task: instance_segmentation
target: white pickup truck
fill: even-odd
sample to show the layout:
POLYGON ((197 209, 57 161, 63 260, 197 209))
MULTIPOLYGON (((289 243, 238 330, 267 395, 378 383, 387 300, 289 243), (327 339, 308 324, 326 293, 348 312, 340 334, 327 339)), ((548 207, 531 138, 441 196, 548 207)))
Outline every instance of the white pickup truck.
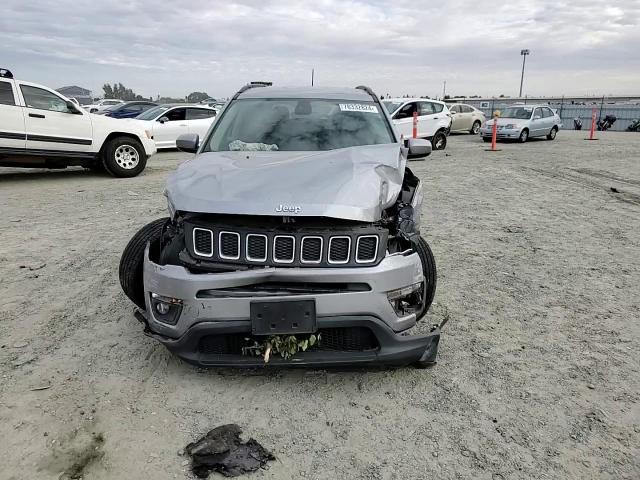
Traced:
POLYGON ((144 170, 148 157, 156 153, 156 146, 151 133, 136 123, 123 122, 117 119, 88 113, 54 90, 44 86, 14 79, 12 73, 5 69, 0 69, 0 167, 65 168, 69 166, 81 166, 93 169, 103 169, 117 177, 134 177, 144 170))

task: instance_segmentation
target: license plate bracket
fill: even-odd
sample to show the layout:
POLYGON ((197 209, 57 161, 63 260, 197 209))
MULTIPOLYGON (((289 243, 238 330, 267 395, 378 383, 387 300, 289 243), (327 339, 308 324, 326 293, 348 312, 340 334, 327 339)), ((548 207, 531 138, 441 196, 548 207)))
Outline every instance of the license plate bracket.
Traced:
POLYGON ((254 302, 250 302, 250 316, 253 335, 271 335, 315 333, 317 330, 317 326, 315 306, 315 300, 300 300, 296 301, 276 301, 254 302))

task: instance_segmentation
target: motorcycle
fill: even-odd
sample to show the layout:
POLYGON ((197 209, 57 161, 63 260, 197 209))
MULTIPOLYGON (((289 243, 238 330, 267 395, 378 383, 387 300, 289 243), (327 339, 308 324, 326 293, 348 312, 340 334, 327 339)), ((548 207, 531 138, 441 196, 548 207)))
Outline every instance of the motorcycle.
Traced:
POLYGON ((600 119, 597 123, 597 129, 600 131, 605 131, 609 129, 616 122, 617 118, 616 116, 612 115, 607 115, 603 118, 605 119, 600 119))
POLYGON ((640 132, 640 119, 634 119, 631 124, 627 127, 627 131, 632 132, 640 132))

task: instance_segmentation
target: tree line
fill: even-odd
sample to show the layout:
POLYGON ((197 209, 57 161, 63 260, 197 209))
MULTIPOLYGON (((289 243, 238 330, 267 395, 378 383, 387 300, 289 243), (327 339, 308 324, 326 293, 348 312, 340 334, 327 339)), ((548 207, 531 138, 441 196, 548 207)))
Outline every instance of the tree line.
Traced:
MULTIPOLYGON (((125 101, 144 100, 152 100, 154 99, 144 97, 136 93, 131 89, 126 87, 121 83, 115 83, 112 85, 106 82, 102 87, 105 98, 117 99, 125 101)), ((178 99, 167 97, 161 97, 158 95, 157 101, 162 100, 162 103, 179 103, 183 102, 190 103, 197 103, 205 100, 211 97, 205 92, 192 92, 183 99, 178 99)))

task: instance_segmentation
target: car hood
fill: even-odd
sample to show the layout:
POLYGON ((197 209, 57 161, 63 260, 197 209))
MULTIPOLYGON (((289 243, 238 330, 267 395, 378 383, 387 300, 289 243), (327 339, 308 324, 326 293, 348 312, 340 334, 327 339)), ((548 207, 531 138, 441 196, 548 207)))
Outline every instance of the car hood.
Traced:
POLYGON ((405 163, 400 144, 392 144, 352 147, 328 151, 298 152, 211 152, 203 153, 184 163, 169 177, 165 192, 172 210, 201 213, 283 216, 320 216, 370 222, 380 219, 383 210, 394 203, 401 189, 405 163))

